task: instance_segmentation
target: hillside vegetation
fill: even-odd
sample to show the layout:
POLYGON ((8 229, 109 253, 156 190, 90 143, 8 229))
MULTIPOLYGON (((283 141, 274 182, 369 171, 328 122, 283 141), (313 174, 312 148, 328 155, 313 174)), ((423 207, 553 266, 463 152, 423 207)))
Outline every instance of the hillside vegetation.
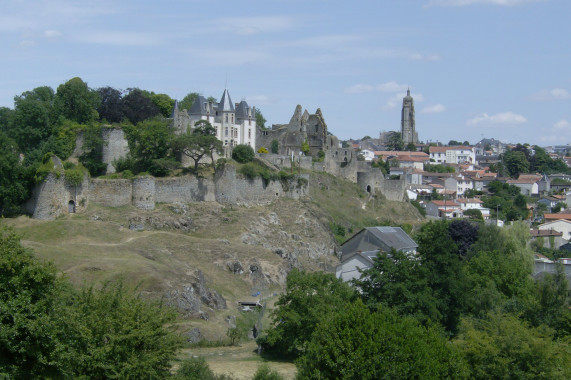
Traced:
POLYGON ((211 340, 226 339, 227 315, 237 315, 237 302, 256 300, 252 295, 257 293, 266 298, 280 292, 288 272, 293 268, 332 271, 337 264, 337 242, 349 237, 363 227, 384 223, 416 225, 422 221, 416 209, 408 203, 391 202, 365 193, 355 184, 323 173, 311 173, 309 197, 301 200, 279 199, 267 206, 245 207, 225 207, 217 203, 197 203, 186 205, 159 205, 155 211, 145 211, 131 207, 109 208, 91 204, 85 213, 68 215, 53 221, 40 221, 24 216, 13 219, 4 219, 3 223, 12 224, 23 237, 22 241, 25 246, 32 248, 39 258, 52 261, 75 286, 122 279, 130 285, 135 285, 147 296, 153 298, 165 298, 179 308, 186 318, 181 322, 181 329, 185 331, 197 326, 206 338, 211 340), (342 226, 345 233, 332 233, 331 226, 342 226), (226 308, 221 304, 218 294, 226 300, 226 308))

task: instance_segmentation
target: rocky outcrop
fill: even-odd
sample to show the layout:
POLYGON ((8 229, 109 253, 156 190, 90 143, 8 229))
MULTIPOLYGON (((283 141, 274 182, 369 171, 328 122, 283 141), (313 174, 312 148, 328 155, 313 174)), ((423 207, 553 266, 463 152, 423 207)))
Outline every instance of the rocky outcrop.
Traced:
POLYGON ((225 299, 216 291, 207 287, 203 273, 199 269, 194 273, 194 278, 192 282, 184 285, 179 289, 168 292, 167 297, 170 301, 170 304, 176 307, 188 316, 200 317, 204 319, 208 320, 208 313, 202 308, 205 307, 212 311, 217 310, 227 309, 227 304, 225 299))

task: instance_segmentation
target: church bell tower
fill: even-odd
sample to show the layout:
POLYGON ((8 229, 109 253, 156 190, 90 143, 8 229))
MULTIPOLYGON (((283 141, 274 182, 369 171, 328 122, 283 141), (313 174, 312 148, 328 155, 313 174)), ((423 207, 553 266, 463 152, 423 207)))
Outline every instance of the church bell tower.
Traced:
POLYGON ((407 89, 407 95, 403 99, 403 103, 401 115, 401 136, 404 144, 406 145, 410 143, 417 144, 418 142, 418 137, 417 133, 415 129, 415 120, 414 101, 410 94, 410 89, 407 89))

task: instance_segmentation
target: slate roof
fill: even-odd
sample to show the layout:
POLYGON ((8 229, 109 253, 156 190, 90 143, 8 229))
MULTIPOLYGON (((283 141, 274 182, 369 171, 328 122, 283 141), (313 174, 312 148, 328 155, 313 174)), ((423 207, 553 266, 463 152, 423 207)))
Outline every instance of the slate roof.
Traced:
MULTIPOLYGON (((236 115, 236 119, 245 120, 247 120, 249 116, 248 115, 248 109, 250 108, 245 100, 242 100, 236 107, 235 111, 236 115)), ((254 115, 251 116, 254 117, 254 115)))
POLYGON ((387 252, 392 249, 399 250, 404 250, 415 249, 419 246, 399 227, 393 227, 388 226, 384 227, 368 227, 363 229, 343 243, 341 247, 342 251, 342 263, 356 252, 361 251, 365 252, 372 251, 376 249, 387 252))
POLYGON ((218 111, 225 112, 235 112, 234 105, 231 100, 229 93, 227 89, 225 89, 223 94, 221 100, 218 105, 218 111))
POLYGON ((206 109, 205 104, 207 103, 207 99, 203 96, 199 94, 192 105, 189 110, 189 114, 194 115, 205 115, 206 113, 206 109))

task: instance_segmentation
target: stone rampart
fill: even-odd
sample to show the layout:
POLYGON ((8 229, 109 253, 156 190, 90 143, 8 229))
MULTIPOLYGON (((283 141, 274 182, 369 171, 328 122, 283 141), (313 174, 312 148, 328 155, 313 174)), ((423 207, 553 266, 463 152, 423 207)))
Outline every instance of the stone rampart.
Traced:
POLYGON ((165 178, 155 178, 155 201, 158 203, 174 203, 179 202, 184 203, 206 201, 215 201, 215 186, 213 180, 188 176, 183 177, 165 178))
POLYGON ((90 181, 89 194, 89 201, 109 207, 119 207, 133 204, 132 203, 132 193, 133 185, 131 180, 123 179, 94 179, 90 181))
POLYGON ((132 184, 132 204, 136 207, 142 209, 149 210, 153 210, 155 207, 155 178, 150 176, 144 176, 133 179, 132 184))
POLYGON ((308 175, 297 176, 293 179, 288 181, 266 181, 259 177, 248 179, 237 173, 235 167, 228 165, 223 170, 219 172, 215 178, 216 192, 216 201, 223 204, 249 205, 256 204, 267 204, 280 197, 287 197, 296 199, 307 194, 308 184, 308 175), (305 181, 301 180, 297 178, 305 178, 305 181))
POLYGON ((248 179, 237 173, 234 166, 227 165, 217 173, 214 180, 190 176, 166 178, 155 178, 150 176, 138 177, 131 180, 125 179, 97 179, 89 180, 87 175, 81 185, 73 186, 67 185, 64 176, 50 173, 42 184, 38 185, 32 197, 26 204, 26 209, 37 219, 53 219, 62 214, 83 211, 89 202, 110 207, 118 207, 130 205, 146 210, 151 210, 155 208, 156 203, 167 203, 216 202, 232 205, 256 205, 267 204, 279 197, 288 197, 296 199, 307 194, 309 179, 308 175, 295 176, 293 179, 284 181, 266 181, 259 177, 248 179))
POLYGON ((80 212, 84 210, 87 205, 87 195, 89 186, 88 177, 85 176, 83 182, 77 186, 68 184, 64 174, 49 173, 44 181, 36 187, 33 191, 31 199, 26 203, 25 208, 35 219, 46 220, 54 219, 63 214, 73 212, 80 212))

